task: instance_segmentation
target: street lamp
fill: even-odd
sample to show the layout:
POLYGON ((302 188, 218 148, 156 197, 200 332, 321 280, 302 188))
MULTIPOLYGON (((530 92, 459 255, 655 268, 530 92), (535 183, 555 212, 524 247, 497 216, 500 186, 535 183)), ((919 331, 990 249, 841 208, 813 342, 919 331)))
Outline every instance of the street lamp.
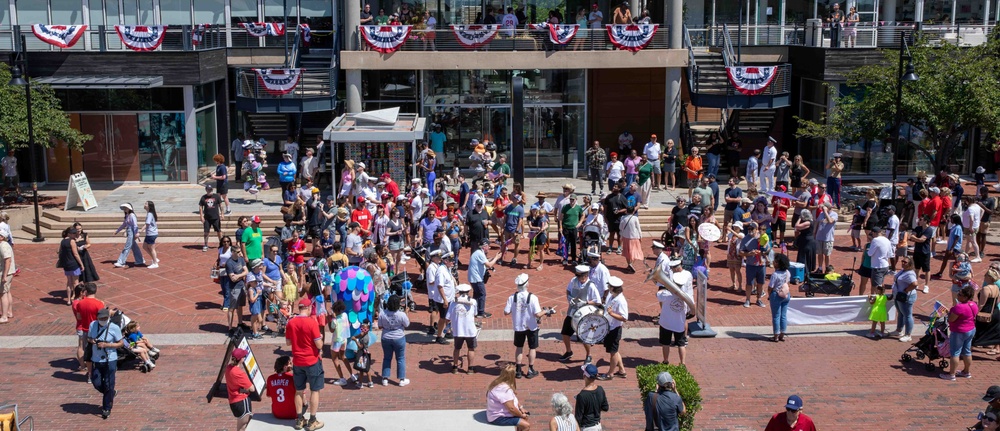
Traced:
POLYGON ((892 158, 892 194, 890 198, 894 203, 898 196, 897 185, 897 160, 899 147, 902 118, 902 91, 904 82, 910 82, 917 81, 919 78, 915 72, 907 40, 907 36, 905 32, 901 32, 900 37, 900 48, 899 65, 897 77, 897 84, 896 107, 894 130, 894 138, 891 144, 892 158), (904 71, 904 60, 906 61, 905 72, 904 71))
POLYGON ((21 35, 21 52, 16 54, 11 71, 12 77, 8 84, 12 86, 23 86, 25 90, 29 156, 32 179, 32 188, 34 211, 34 223, 35 237, 31 240, 34 242, 40 242, 44 241, 40 231, 40 214, 38 201, 36 161, 31 98, 31 85, 25 78, 27 75, 27 53, 25 36, 21 35))

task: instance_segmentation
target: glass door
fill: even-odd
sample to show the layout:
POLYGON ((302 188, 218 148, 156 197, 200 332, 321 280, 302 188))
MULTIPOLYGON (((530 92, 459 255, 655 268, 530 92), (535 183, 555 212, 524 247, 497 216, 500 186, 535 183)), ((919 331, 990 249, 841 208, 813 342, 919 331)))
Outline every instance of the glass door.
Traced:
POLYGON ((876 24, 878 21, 879 0, 858 0, 854 5, 857 9, 859 17, 859 25, 856 29, 857 40, 854 46, 876 46, 876 24))
POLYGON ((564 168, 565 140, 562 132, 563 126, 563 106, 540 106, 538 107, 528 107, 524 109, 525 167, 530 168, 564 168))
POLYGON ((139 181, 138 144, 138 123, 136 115, 102 115, 80 114, 81 131, 86 134, 93 135, 92 139, 84 144, 83 165, 85 171, 90 179, 96 181, 139 181))

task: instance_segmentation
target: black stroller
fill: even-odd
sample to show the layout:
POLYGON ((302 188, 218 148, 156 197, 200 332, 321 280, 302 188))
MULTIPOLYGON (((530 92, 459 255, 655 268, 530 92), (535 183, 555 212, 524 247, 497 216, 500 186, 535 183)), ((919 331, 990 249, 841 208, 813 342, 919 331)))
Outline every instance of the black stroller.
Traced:
MULTIPOLYGON (((131 348, 126 339, 122 346, 116 349, 118 357, 117 366, 120 369, 129 362, 136 361, 135 366, 144 373, 152 371, 139 357, 131 348)), ((122 332, 123 338, 131 334, 126 332, 126 327, 132 320, 119 309, 112 308, 110 319, 111 323, 118 325, 122 332)), ((158 353, 149 352, 150 359, 154 364, 159 357, 158 353)))
POLYGON ((949 350, 949 338, 947 321, 947 317, 939 317, 933 325, 927 330, 926 334, 916 342, 901 355, 900 361, 904 363, 912 361, 914 357, 918 360, 922 360, 926 358, 928 361, 924 368, 929 372, 933 372, 938 366, 946 370, 950 365, 946 352, 943 356, 941 352, 949 350), (935 365, 935 361, 939 362, 935 365))
POLYGON ((841 276, 839 280, 827 280, 824 273, 807 273, 802 285, 800 285, 799 290, 805 293, 805 297, 814 297, 816 293, 831 295, 850 296, 855 285, 853 280, 855 263, 857 259, 855 257, 850 275, 845 274, 841 276))
POLYGON ((412 289, 413 285, 410 281, 408 275, 405 271, 394 274, 390 281, 390 293, 398 296, 404 301, 402 305, 412 312, 415 311, 416 304, 412 297, 412 289))

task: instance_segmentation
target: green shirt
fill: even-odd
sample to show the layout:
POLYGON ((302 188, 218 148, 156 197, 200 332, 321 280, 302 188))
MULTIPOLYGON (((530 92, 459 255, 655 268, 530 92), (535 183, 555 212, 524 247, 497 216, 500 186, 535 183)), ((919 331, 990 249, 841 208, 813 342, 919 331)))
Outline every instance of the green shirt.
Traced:
POLYGON ((246 258, 249 262, 255 259, 261 259, 263 256, 263 250, 262 243, 263 239, 262 230, 258 228, 249 227, 243 231, 242 241, 245 245, 246 251, 246 258))
POLYGON ((583 214, 583 209, 578 205, 565 204, 562 208, 562 226, 566 229, 575 229, 577 226, 583 214))
MULTIPOLYGON (((501 164, 497 164, 493 172, 502 174, 509 178, 511 173, 511 169, 509 165, 505 163, 501 164)), ((502 184, 506 185, 507 178, 505 178, 502 184)))
POLYGON ((374 19, 375 24, 378 25, 387 25, 389 22, 389 17, 386 15, 377 15, 374 19))
POLYGON ((637 171, 638 173, 638 182, 640 186, 644 185, 650 178, 652 174, 652 164, 647 162, 639 167, 637 171))

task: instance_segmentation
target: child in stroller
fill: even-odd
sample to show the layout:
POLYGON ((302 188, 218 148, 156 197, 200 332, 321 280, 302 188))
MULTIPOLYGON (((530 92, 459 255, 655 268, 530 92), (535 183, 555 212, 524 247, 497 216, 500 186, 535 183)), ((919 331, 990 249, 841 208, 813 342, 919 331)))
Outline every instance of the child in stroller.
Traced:
POLYGON ((415 311, 415 302, 412 296, 412 288, 413 286, 409 279, 408 275, 405 271, 394 274, 390 281, 390 293, 399 296, 403 301, 403 306, 407 308, 412 312, 415 311))
POLYGON ((158 359, 160 350, 157 348, 142 334, 141 329, 137 321, 131 321, 124 328, 124 337, 127 342, 123 347, 138 356, 143 363, 146 371, 151 371, 155 366, 155 360, 158 359))
POLYGON ((932 321, 924 336, 922 337, 902 354, 900 359, 904 364, 911 361, 915 358, 922 361, 925 357, 928 361, 924 368, 929 372, 933 372, 937 366, 947 371, 949 364, 950 348, 947 319, 947 316, 939 317, 932 317, 932 321), (938 361, 937 365, 933 361, 938 361))

